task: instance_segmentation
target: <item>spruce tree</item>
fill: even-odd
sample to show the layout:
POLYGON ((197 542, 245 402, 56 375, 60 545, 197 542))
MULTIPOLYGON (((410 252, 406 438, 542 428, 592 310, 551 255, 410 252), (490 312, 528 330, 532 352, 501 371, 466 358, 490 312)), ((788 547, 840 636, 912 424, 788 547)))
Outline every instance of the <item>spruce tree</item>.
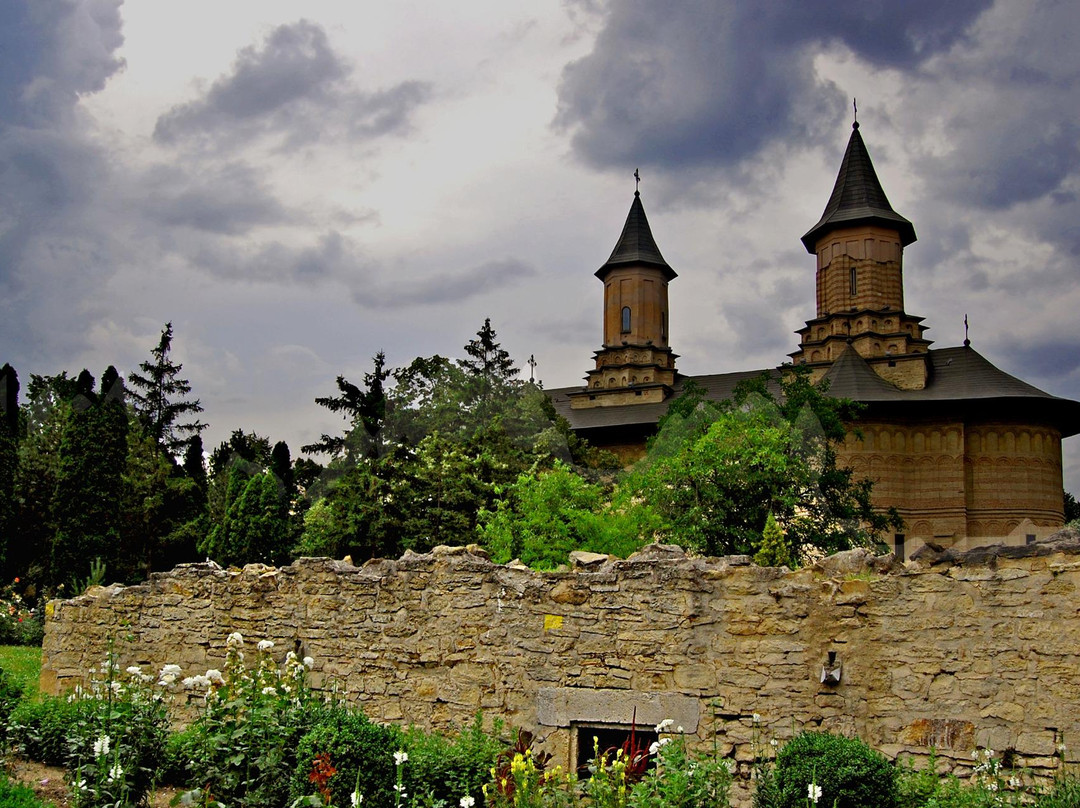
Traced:
POLYGON ((203 412, 200 401, 185 399, 191 391, 190 382, 178 376, 183 366, 169 359, 173 334, 171 322, 165 325, 158 343, 151 351, 152 359, 139 364, 142 374, 133 372, 127 377, 131 386, 130 397, 145 431, 161 449, 172 455, 178 454, 192 434, 198 435, 207 425, 198 420, 179 422, 182 417, 203 412))

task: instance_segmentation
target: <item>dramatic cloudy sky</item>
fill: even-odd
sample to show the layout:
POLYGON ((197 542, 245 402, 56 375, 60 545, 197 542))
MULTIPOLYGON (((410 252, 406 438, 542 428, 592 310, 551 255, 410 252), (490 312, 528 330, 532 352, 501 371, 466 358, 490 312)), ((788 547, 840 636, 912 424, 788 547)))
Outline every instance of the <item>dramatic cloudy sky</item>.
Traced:
MULTIPOLYGON (((850 129, 852 96, 858 96, 862 131, 894 207, 914 222, 920 240, 906 251, 907 310, 927 317, 938 347, 960 344, 967 312, 974 346, 1002 368, 1059 395, 1080 398, 1080 9, 1075 2, 984 0, 681 2, 579 0, 561 3, 230 0, 10 0, 0 5, 0 356, 23 376, 117 365, 125 373, 146 357, 166 320, 175 324, 175 353, 205 407, 210 445, 240 426, 298 446, 341 424, 311 400, 332 392, 336 374, 359 380, 380 348, 395 365, 422 354, 456 354, 488 315, 519 363, 533 353, 548 388, 578 383, 600 341, 601 286, 592 273, 609 255, 631 202, 635 167, 657 243, 680 276, 671 288, 671 337, 684 373, 732 371, 777 365, 797 345, 793 330, 813 314, 813 261, 798 241, 824 208, 850 129)), ((1066 487, 1080 492, 1080 437, 1066 443, 1066 487)))

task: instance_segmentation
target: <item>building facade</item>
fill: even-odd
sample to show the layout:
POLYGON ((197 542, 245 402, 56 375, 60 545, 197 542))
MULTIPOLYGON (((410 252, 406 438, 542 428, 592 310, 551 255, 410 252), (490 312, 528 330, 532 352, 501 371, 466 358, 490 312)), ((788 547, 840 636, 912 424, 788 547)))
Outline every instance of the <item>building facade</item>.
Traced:
MULTIPOLYGON (((960 549, 990 543, 1023 544, 1043 538, 1063 526, 1062 440, 1080 431, 1080 402, 1055 397, 998 369, 969 345, 933 349, 922 318, 904 309, 903 250, 917 239, 913 224, 893 210, 879 180, 856 121, 823 216, 801 239, 816 263, 816 312, 802 327, 790 364, 807 366, 815 380, 827 379, 829 394, 861 402, 865 408, 839 448, 840 460, 874 483, 875 505, 896 508, 905 521, 904 530, 886 539, 903 558, 925 543, 960 549)), ((760 375, 764 370, 687 377, 678 373, 669 340, 667 284, 677 276, 656 246, 638 192, 612 255, 596 274, 604 283, 603 342, 583 387, 549 391, 556 406, 580 435, 632 462, 639 457, 670 401, 691 377, 713 401, 728 398, 740 381, 760 375)), ((785 365, 768 371, 780 375, 785 365)))

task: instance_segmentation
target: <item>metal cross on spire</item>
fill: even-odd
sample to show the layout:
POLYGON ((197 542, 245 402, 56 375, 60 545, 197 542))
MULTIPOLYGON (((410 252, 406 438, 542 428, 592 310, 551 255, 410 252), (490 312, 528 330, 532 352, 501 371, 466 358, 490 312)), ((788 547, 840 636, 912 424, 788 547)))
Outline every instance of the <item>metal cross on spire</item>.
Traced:
POLYGON ((640 178, 639 169, 636 168, 634 173, 635 181, 635 194, 638 195, 639 191, 640 178))
POLYGON ((535 369, 538 364, 533 354, 531 354, 527 362, 530 367, 530 383, 535 383, 535 369))
POLYGON ((857 99, 853 97, 853 128, 858 128, 859 126, 857 118, 857 99))
POLYGON ((963 344, 966 348, 970 346, 969 331, 968 316, 965 312, 964 319, 965 338, 963 344))

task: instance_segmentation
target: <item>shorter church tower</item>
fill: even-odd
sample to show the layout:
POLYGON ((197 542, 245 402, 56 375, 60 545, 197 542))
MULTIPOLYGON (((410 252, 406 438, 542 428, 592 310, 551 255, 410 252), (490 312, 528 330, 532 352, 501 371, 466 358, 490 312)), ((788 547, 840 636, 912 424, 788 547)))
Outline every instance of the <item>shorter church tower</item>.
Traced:
POLYGON ((926 352, 931 342, 923 337, 922 317, 907 314, 904 309, 903 250, 917 239, 912 223, 892 209, 875 171, 856 121, 831 195, 820 221, 801 238, 807 252, 816 255, 816 317, 799 330, 800 347, 790 355, 795 364, 806 364, 822 372, 851 345, 881 377, 903 389, 922 389, 926 383, 926 352))
POLYGON ((668 283, 678 276, 662 256, 654 240, 638 191, 637 190, 621 235, 609 259, 595 274, 604 284, 603 347, 595 353, 595 367, 587 373, 585 389, 570 394, 571 408, 578 409, 644 403, 661 403, 671 395, 675 379, 675 356, 669 345, 668 283))

